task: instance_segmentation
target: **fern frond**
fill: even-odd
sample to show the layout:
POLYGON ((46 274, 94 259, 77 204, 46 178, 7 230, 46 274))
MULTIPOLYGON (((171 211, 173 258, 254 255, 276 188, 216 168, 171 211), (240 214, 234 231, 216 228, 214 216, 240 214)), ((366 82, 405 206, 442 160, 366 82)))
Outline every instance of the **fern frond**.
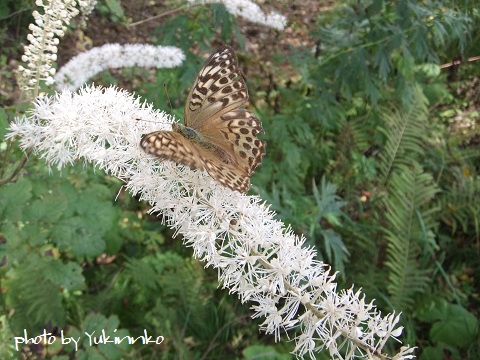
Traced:
POLYGON ((381 130, 386 138, 386 143, 380 157, 382 161, 380 169, 386 184, 395 168, 402 164, 409 165, 412 163, 412 159, 416 159, 424 154, 425 140, 427 136, 427 100, 418 84, 413 89, 412 97, 415 99, 409 109, 392 112, 385 113, 385 127, 381 130))
POLYGON ((431 175, 424 172, 418 163, 414 162, 411 167, 399 166, 391 176, 389 196, 383 201, 387 210, 386 217, 390 231, 387 237, 387 256, 386 265, 390 272, 388 289, 391 296, 391 301, 396 309, 406 310, 413 305, 415 295, 424 292, 427 288, 429 281, 428 273, 429 269, 423 268, 419 260, 424 253, 430 254, 427 247, 430 246, 432 234, 428 230, 436 227, 434 215, 440 208, 432 208, 432 202, 438 190, 431 175))
POLYGON ((440 215, 441 220, 452 228, 452 235, 459 230, 466 234, 472 234, 476 239, 480 239, 480 216, 478 195, 480 192, 480 176, 466 176, 459 173, 456 177, 455 181, 442 198, 440 204, 442 211, 440 215))
MULTIPOLYGON (((9 290, 7 298, 8 305, 15 308, 15 312, 11 322, 12 329, 16 332, 26 329, 30 332, 34 333, 38 333, 42 327, 49 323, 60 327, 64 326, 67 314, 62 303, 63 299, 62 288, 47 276, 51 268, 48 261, 36 254, 32 253, 24 264, 13 271, 9 280, 5 283, 9 290)), ((63 273, 58 275, 63 278, 63 273)), ((51 258, 50 262, 56 261, 51 258)))
POLYGON ((351 151, 352 150, 362 151, 366 149, 370 146, 372 142, 371 129, 366 118, 362 116, 360 117, 355 117, 344 122, 341 129, 340 134, 343 135, 339 137, 339 141, 343 140, 344 144, 338 144, 336 145, 341 147, 351 151))

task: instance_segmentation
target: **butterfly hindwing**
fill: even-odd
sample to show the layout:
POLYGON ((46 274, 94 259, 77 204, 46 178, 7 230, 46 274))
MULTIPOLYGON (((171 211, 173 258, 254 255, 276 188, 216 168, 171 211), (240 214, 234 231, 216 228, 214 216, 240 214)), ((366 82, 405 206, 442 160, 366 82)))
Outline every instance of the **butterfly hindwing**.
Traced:
POLYGON ((212 161, 207 159, 205 162, 207 173, 218 181, 225 186, 243 193, 249 190, 250 184, 250 178, 248 174, 244 172, 240 171, 235 167, 228 164, 222 164, 218 162, 212 161))
MULTIPOLYGON (((244 109, 237 109, 222 115, 220 119, 213 121, 212 127, 222 134, 221 141, 214 137, 211 140, 215 145, 223 149, 229 149, 229 153, 233 154, 236 162, 250 177, 256 168, 262 161, 262 159, 266 152, 266 143, 256 136, 263 131, 262 124, 251 111, 244 109)), ((202 135, 209 140, 209 132, 205 131, 202 135)))

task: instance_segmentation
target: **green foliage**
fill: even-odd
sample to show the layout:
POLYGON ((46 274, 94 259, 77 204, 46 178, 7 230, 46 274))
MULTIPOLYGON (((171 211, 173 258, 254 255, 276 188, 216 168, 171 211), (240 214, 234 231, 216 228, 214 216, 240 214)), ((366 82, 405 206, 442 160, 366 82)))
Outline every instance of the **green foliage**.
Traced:
MULTIPOLYGON (((464 358, 458 350, 459 348, 468 346, 478 340, 479 332, 479 322, 475 315, 468 311, 460 305, 450 304, 442 299, 427 298, 420 306, 417 310, 419 320, 425 323, 433 323, 428 334, 431 341, 435 346, 429 346, 425 348, 420 359, 433 359, 434 356, 448 350, 452 355, 452 359, 459 359, 464 358)), ((470 358, 475 358, 474 352, 470 358)))
MULTIPOLYGON (((200 46, 200 49, 209 53, 211 48, 206 39, 213 39, 217 34, 217 30, 220 34, 220 41, 224 43, 232 42, 232 37, 241 44, 243 43, 242 35, 239 31, 234 17, 226 11, 225 6, 220 4, 211 4, 210 6, 193 8, 191 12, 185 13, 180 13, 167 19, 163 25, 157 28, 154 32, 162 45, 172 45, 180 47, 185 50, 200 46)), ((186 61, 187 66, 194 65, 190 61, 186 61)), ((196 75, 198 71, 198 65, 194 74, 196 75)), ((191 52, 185 51, 186 55, 191 52)))
POLYGON ((9 289, 6 301, 7 305, 17 308, 15 314, 12 319, 12 326, 18 334, 20 329, 26 329, 31 332, 39 334, 43 324, 52 323, 64 326, 66 321, 66 312, 62 303, 65 293, 66 293, 82 288, 84 279, 81 273, 81 268, 75 263, 64 263, 60 260, 54 259, 44 259, 37 255, 30 254, 28 261, 24 261, 23 266, 11 271, 10 277, 5 284, 9 289))
POLYGON ((333 184, 326 182, 325 178, 322 178, 321 187, 321 193, 313 182, 313 194, 316 204, 314 210, 316 213, 311 219, 309 238, 314 239, 319 235, 324 238, 324 248, 326 255, 326 262, 333 264, 335 268, 340 271, 344 271, 344 264, 347 260, 348 252, 340 236, 332 229, 325 229, 319 224, 323 221, 334 226, 340 226, 343 213, 339 209, 346 204, 336 193, 338 187, 333 184))
POLYGON ((1 188, 1 198, 0 209, 4 220, 2 224, 4 232, 13 243, 12 247, 20 246, 26 242, 31 246, 40 247, 51 240, 60 251, 66 251, 77 257, 86 257, 90 259, 102 253, 105 249, 104 237, 114 222, 116 210, 110 202, 104 199, 109 195, 104 186, 94 184, 80 192, 70 182, 60 181, 47 187, 43 184, 23 178, 16 183, 7 185, 1 188), (100 213, 91 209, 100 209, 100 213))
MULTIPOLYGON (((264 94, 271 108, 258 108, 266 130, 269 155, 254 179, 264 198, 271 203, 281 219, 291 224, 298 233, 311 234, 311 223, 315 223, 317 232, 328 238, 328 232, 333 231, 351 255, 351 264, 343 257, 341 262, 333 262, 336 268, 356 275, 351 280, 379 300, 387 309, 414 310, 422 297, 433 291, 441 297, 463 296, 464 301, 471 296, 472 287, 466 287, 459 292, 455 285, 449 288, 438 287, 432 279, 447 280, 450 255, 462 251, 447 248, 454 246, 454 240, 443 231, 453 231, 456 237, 478 239, 479 204, 475 196, 477 192, 478 153, 462 145, 462 136, 448 138, 446 128, 456 114, 464 114, 466 103, 452 104, 456 96, 440 73, 439 62, 447 62, 470 47, 467 34, 477 33, 471 10, 458 8, 450 2, 424 3, 413 1, 370 1, 351 5, 343 4, 331 12, 323 12, 318 23, 323 25, 315 34, 319 42, 316 54, 297 49, 291 60, 299 76, 277 79, 279 86, 264 94), (315 204, 310 201, 315 191, 311 184, 322 178, 338 186, 337 192, 346 203, 342 210, 345 214, 337 222, 319 221, 313 216, 315 204), (440 263, 434 260, 438 254, 445 260, 440 263), (451 107, 437 107, 444 101, 451 107)), ((456 264, 459 272, 479 268, 471 258, 466 268, 456 264)), ((317 249, 327 252, 335 241, 324 243, 316 241, 317 249)), ((406 323, 414 321, 406 311, 406 323)), ((476 112, 472 111, 465 115, 474 119, 476 112)))
POLYGON ((480 176, 468 176, 469 168, 465 168, 467 173, 460 172, 456 172, 455 177, 456 179, 452 186, 447 189, 445 194, 440 201, 441 215, 441 220, 451 228, 451 235, 459 233, 469 234, 475 238, 480 240, 480 215, 478 205, 478 195, 480 191, 480 176))
MULTIPOLYGON (((72 343, 59 349, 49 347, 49 353, 75 354, 80 359, 108 359, 133 358, 135 350, 150 355, 155 349, 155 345, 123 344, 90 345, 85 332, 99 334, 104 329, 107 335, 122 337, 129 334, 139 337, 146 330, 150 335, 163 336, 175 345, 171 348, 165 348, 165 356, 194 353, 202 354, 211 346, 212 338, 221 343, 234 343, 237 336, 256 334, 256 324, 246 328, 240 326, 245 310, 227 311, 229 304, 218 309, 218 303, 226 294, 214 294, 213 290, 217 287, 216 280, 211 287, 204 278, 204 272, 200 264, 186 260, 177 253, 163 251, 159 246, 166 240, 158 231, 165 227, 139 220, 131 208, 122 209, 123 202, 112 203, 120 183, 107 177, 86 172, 79 167, 68 168, 62 177, 55 171, 52 177, 45 169, 30 167, 42 164, 32 159, 24 170, 32 170, 29 177, 24 176, 16 182, 0 187, 1 235, 6 241, 0 245, 0 258, 5 259, 1 268, 1 284, 5 291, 3 302, 6 307, 16 309, 9 319, 10 333, 17 336, 25 330, 36 337, 47 327, 63 329, 66 337, 82 338, 76 351, 72 343), (113 259, 103 264, 101 256, 106 250, 113 259), (185 343, 185 338, 195 339, 195 348, 185 343)), ((225 350, 221 347, 207 351, 215 357, 221 357, 225 350)), ((139 206, 135 201, 128 206, 139 206)), ((7 327, 2 335, 8 336, 7 327)), ((13 352, 5 349, 5 354, 13 352)))
MULTIPOLYGON (((72 338, 77 340, 77 345, 73 340, 65 346, 66 350, 75 354, 77 359, 122 359, 132 345, 124 338, 127 336, 131 336, 127 330, 121 329, 119 320, 115 315, 108 318, 102 315, 90 314, 84 320, 80 328, 72 328, 63 336, 66 338, 72 338), (125 340, 114 343, 115 337, 125 340)), ((133 335, 134 338, 144 335, 133 335)))
POLYGON ((15 334, 11 331, 7 314, 0 315, 0 358, 5 359, 12 359, 16 358, 17 354, 14 343, 12 340, 14 338, 15 334))
POLYGON ((403 95, 410 93, 410 82, 415 76, 415 63, 437 63, 445 47, 455 44, 461 52, 464 46, 471 19, 466 13, 460 10, 449 1, 438 1, 434 3, 422 3, 411 0, 403 0, 395 2, 376 0, 338 7, 336 16, 326 13, 319 22, 324 26, 316 33, 324 48, 328 48, 328 53, 322 60, 325 65, 324 69, 332 70, 335 77, 335 86, 347 99, 358 92, 364 93, 368 99, 375 103, 382 97, 382 90, 387 83, 393 85, 393 90, 399 95, 399 99, 403 101, 403 95))
POLYGON ((432 175, 424 172, 417 160, 422 159, 427 141, 428 128, 427 123, 427 101, 420 89, 417 85, 413 91, 409 109, 385 114, 384 128, 380 130, 385 136, 386 141, 380 158, 381 162, 379 167, 386 185, 387 194, 384 199, 387 236, 387 256, 385 264, 389 270, 389 279, 388 290, 391 296, 390 301, 395 309, 404 310, 411 309, 415 301, 415 295, 423 294, 428 290, 430 269, 425 265, 433 252, 435 241, 434 232, 437 226, 435 219, 439 209, 433 205, 434 198, 440 189, 435 185, 432 175))
POLYGON ((274 347, 270 346, 261 346, 257 345, 246 348, 243 352, 243 358, 246 360, 287 360, 291 359, 291 356, 287 354, 283 354, 276 351, 274 347))
POLYGON ((12 319, 13 330, 26 329, 35 332, 49 322, 64 326, 66 321, 65 298, 85 287, 85 281, 79 261, 85 258, 90 260, 99 255, 105 250, 108 231, 118 219, 114 208, 104 185, 94 184, 81 190, 68 181, 57 177, 52 177, 47 173, 41 172, 29 177, 23 177, 15 183, 8 184, 0 188, 0 213, 2 233, 6 240, 0 250, 7 263, 4 273, 8 275, 5 285, 9 290, 5 299, 8 305, 19 305, 12 319))
POLYGON ((428 291, 430 269, 426 267, 435 243, 433 232, 436 226, 435 217, 438 208, 432 207, 433 199, 438 190, 434 183, 431 175, 423 172, 419 165, 414 163, 411 168, 401 167, 392 177, 390 184, 388 196, 385 197, 386 217, 388 233, 386 237, 388 243, 385 264, 390 271, 388 289, 391 296, 390 300, 394 308, 400 310, 412 310, 415 300, 415 295, 424 294, 428 291))
POLYGON ((96 6, 97 11, 104 16, 106 16, 114 23, 119 23, 126 22, 125 14, 121 4, 120 0, 101 0, 96 6))
MULTIPOLYGON (((19 51, 25 36, 29 32, 28 25, 32 18, 31 14, 32 6, 32 2, 29 0, 2 0, 0 3, 0 45, 2 45, 2 55, 12 58, 19 55, 19 51)), ((2 87, 8 85, 2 83, 2 87)))
POLYGON ((384 128, 379 128, 387 140, 380 156, 381 163, 380 170, 384 178, 384 182, 387 183, 391 174, 396 171, 398 167, 402 166, 402 170, 407 166, 411 166, 415 164, 415 160, 424 156, 424 147, 427 140, 428 128, 426 121, 427 109, 427 100, 419 87, 414 87, 412 93, 409 108, 401 112, 390 113, 386 112, 384 116, 384 128))

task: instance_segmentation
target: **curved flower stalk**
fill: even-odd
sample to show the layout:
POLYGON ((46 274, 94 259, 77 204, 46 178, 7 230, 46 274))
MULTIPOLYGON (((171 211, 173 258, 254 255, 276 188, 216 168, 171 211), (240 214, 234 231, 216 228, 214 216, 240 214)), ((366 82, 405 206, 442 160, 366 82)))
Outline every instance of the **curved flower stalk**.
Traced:
POLYGON ((279 30, 284 30, 287 21, 286 17, 275 12, 265 14, 257 4, 249 0, 187 0, 191 3, 219 3, 224 4, 228 12, 235 16, 239 16, 249 21, 267 26, 279 30))
POLYGON ((128 44, 124 45, 116 44, 107 44, 102 46, 93 48, 88 51, 81 53, 73 58, 59 70, 55 77, 56 87, 60 90, 65 88, 69 90, 74 91, 81 87, 88 79, 100 72, 109 68, 142 67, 170 68, 178 66, 185 60, 185 55, 180 48, 169 46, 156 46, 145 44, 128 44))
POLYGON ((54 84, 53 76, 55 72, 53 65, 57 58, 57 47, 60 38, 64 36, 66 29, 72 18, 78 15, 80 11, 87 14, 92 10, 97 0, 85 0, 81 1, 69 0, 36 0, 35 4, 39 7, 43 9, 42 13, 36 10, 32 14, 35 22, 29 25, 31 32, 27 37, 30 44, 25 47, 22 61, 26 63, 26 66, 19 66, 18 71, 18 81, 22 90, 27 93, 32 90, 34 98, 38 94, 40 81, 44 81, 48 85, 54 84))
POLYGON ((363 358, 378 359, 409 359, 414 357, 412 348, 404 347, 394 356, 386 356, 382 351, 387 339, 399 337, 403 327, 396 327, 400 316, 393 314, 382 316, 372 303, 366 303, 363 293, 352 289, 338 290, 335 281, 336 274, 331 274, 328 265, 315 260, 315 250, 303 246, 305 238, 298 238, 281 222, 274 219, 274 214, 259 197, 241 194, 222 186, 202 171, 196 171, 168 161, 160 162, 144 153, 139 144, 142 134, 157 130, 161 122, 167 130, 174 119, 127 93, 111 87, 106 89, 86 87, 77 94, 66 91, 52 98, 46 97, 38 100, 29 116, 18 119, 11 125, 8 137, 19 136, 22 149, 32 149, 49 164, 61 168, 79 158, 83 158, 126 182, 128 190, 152 204, 151 212, 164 214, 165 221, 183 237, 186 245, 191 246, 195 257, 218 270, 220 284, 232 293, 237 293, 242 302, 251 301, 255 317, 263 317, 262 330, 274 334, 277 341, 286 330, 296 329, 296 345, 294 353, 300 357, 324 350, 329 351, 332 358, 343 359, 363 358))

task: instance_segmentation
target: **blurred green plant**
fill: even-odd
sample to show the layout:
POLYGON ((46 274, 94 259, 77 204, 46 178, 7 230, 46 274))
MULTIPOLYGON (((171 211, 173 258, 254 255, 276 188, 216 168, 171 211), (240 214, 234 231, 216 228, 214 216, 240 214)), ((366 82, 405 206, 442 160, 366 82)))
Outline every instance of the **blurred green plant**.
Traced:
POLYGON ((111 22, 116 23, 122 23, 126 24, 127 20, 120 0, 100 0, 97 5, 96 8, 101 15, 109 18, 111 22))

